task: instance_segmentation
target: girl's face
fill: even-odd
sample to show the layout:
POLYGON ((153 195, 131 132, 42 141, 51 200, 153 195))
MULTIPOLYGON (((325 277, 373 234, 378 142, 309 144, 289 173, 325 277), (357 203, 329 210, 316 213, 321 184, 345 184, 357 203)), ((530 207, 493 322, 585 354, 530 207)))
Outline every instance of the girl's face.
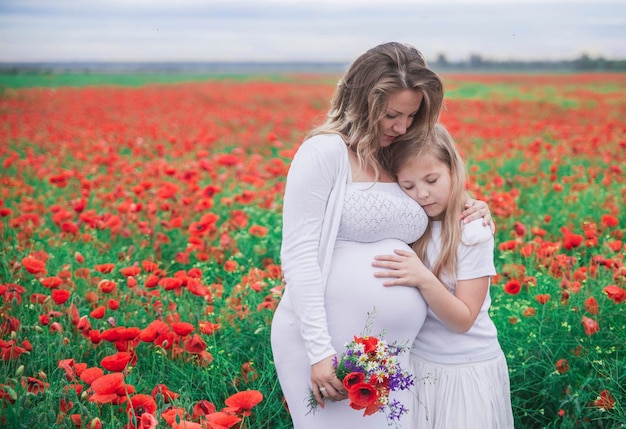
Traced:
POLYGON ((406 162, 397 174, 400 187, 423 207, 430 219, 437 220, 442 219, 448 206, 452 184, 450 171, 448 166, 430 154, 426 154, 422 156, 414 157, 406 162))
POLYGON ((419 109, 424 95, 418 91, 405 89, 390 95, 384 116, 380 123, 380 146, 385 147, 390 146, 397 137, 406 133, 419 109))

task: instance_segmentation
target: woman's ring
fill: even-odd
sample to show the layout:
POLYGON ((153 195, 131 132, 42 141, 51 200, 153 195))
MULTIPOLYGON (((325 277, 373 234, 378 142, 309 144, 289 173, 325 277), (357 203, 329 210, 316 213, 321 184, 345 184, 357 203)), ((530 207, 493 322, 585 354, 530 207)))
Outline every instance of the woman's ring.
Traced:
POLYGON ((324 392, 328 389, 325 389, 327 388, 321 387, 320 386, 319 391, 323 393, 324 392))

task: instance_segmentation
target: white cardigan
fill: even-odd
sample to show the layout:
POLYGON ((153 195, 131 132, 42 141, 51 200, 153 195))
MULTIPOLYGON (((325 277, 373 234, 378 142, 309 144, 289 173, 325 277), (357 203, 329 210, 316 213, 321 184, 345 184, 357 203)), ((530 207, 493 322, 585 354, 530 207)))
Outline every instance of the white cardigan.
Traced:
POLYGON ((287 177, 283 205, 283 213, 281 263, 286 284, 285 295, 289 295, 293 310, 300 323, 300 329, 311 365, 323 359, 336 353, 331 344, 331 340, 327 327, 324 293, 343 207, 346 185, 350 177, 350 166, 348 158, 348 149, 342 138, 337 134, 316 135, 303 142, 294 157, 287 177))

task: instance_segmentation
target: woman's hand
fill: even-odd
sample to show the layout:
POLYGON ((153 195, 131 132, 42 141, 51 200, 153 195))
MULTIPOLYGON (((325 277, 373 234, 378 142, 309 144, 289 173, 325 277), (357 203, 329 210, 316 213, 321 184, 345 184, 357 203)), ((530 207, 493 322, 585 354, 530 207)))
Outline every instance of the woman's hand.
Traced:
POLYGON ((419 288, 426 278, 433 275, 414 252, 396 249, 394 255, 377 255, 371 266, 388 269, 388 271, 375 272, 374 276, 378 278, 392 278, 394 279, 383 282, 383 286, 395 286, 399 285, 419 288))
POLYGON ((322 360, 311 366, 311 372, 312 390, 318 404, 322 409, 324 406, 324 399, 335 401, 343 400, 347 398, 347 393, 343 385, 342 381, 338 379, 335 373, 335 369, 333 363, 337 356, 333 355, 322 360))
POLYGON ((488 204, 486 202, 479 200, 475 200, 470 198, 465 204, 465 210, 461 214, 461 218, 466 224, 474 220, 482 218, 483 220, 483 225, 487 225, 490 227, 492 234, 495 233, 496 226, 492 218, 488 204))

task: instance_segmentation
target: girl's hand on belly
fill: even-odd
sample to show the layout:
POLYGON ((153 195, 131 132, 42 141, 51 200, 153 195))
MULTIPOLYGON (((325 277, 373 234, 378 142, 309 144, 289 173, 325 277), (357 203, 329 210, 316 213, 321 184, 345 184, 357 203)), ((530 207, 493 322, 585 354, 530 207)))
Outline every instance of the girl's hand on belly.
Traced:
POLYGON ((392 278, 383 282, 383 286, 407 286, 419 288, 421 284, 433 278, 433 273, 424 265, 414 252, 396 249, 394 255, 378 255, 372 263, 374 267, 387 269, 387 271, 374 272, 374 276, 378 278, 392 278))

